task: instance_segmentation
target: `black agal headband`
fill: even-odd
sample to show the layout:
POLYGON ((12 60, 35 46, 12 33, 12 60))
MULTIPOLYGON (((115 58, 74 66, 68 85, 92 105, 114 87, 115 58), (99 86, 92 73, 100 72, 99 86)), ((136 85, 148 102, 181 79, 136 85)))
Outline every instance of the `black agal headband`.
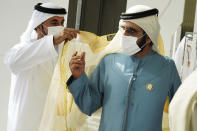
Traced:
POLYGON ((156 15, 158 16, 159 11, 157 11, 159 10, 155 8, 150 10, 134 13, 122 13, 120 17, 120 18, 124 20, 133 19, 141 18, 149 16, 156 15))
POLYGON ((43 3, 38 3, 38 4, 34 6, 34 9, 44 13, 55 14, 60 14, 64 15, 67 14, 66 10, 63 8, 58 8, 56 9, 54 8, 55 9, 51 8, 42 7, 41 4, 43 3))

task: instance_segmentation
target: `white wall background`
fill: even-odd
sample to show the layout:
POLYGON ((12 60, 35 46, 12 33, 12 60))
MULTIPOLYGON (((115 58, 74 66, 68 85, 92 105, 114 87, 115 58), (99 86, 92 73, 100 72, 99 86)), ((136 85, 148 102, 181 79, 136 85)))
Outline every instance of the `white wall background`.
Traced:
POLYGON ((172 55, 171 54, 171 49, 173 38, 173 36, 175 32, 178 28, 182 22, 183 18, 184 6, 184 1, 186 0, 128 0, 127 3, 127 8, 129 8, 131 6, 138 4, 142 4, 147 5, 151 7, 159 9, 160 16, 162 13, 162 15, 159 20, 160 20, 161 31, 161 35, 162 35, 165 46, 165 54, 168 56, 172 55), (166 10, 165 11, 165 12, 162 11, 166 10))
POLYGON ((27 25, 32 13, 34 5, 39 2, 42 2, 53 1, 61 5, 67 9, 68 9, 68 1, 70 0, 18 0, 20 1, 12 0, 1 0, 0 3, 0 131, 6 131, 7 116, 8 102, 9 97, 10 79, 10 74, 7 68, 3 63, 3 57, 5 52, 14 45, 19 42, 20 35, 25 31, 27 25))

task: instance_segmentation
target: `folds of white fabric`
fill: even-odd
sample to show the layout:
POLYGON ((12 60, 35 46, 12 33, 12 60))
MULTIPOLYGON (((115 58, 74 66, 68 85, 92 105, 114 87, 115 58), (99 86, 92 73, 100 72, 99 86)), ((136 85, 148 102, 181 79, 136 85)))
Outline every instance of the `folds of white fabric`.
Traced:
POLYGON ((191 40, 191 38, 186 36, 183 38, 178 46, 178 47, 175 53, 174 60, 180 76, 182 80, 184 80, 194 71, 197 66, 196 46, 196 36, 195 34, 191 40))
POLYGON ((15 46, 10 50, 5 58, 5 62, 9 67, 12 73, 12 78, 11 83, 9 103, 8 114, 8 118, 7 131, 33 131, 38 130, 44 107, 45 100, 53 73, 54 68, 58 58, 58 54, 54 47, 53 42, 52 36, 48 36, 36 41, 27 43, 23 42, 15 46))
POLYGON ((170 129, 172 131, 197 131, 197 125, 196 127, 197 119, 197 97, 197 80, 196 82, 197 74, 197 70, 196 70, 187 78, 185 80, 178 90, 173 98, 169 107, 169 111, 170 129))

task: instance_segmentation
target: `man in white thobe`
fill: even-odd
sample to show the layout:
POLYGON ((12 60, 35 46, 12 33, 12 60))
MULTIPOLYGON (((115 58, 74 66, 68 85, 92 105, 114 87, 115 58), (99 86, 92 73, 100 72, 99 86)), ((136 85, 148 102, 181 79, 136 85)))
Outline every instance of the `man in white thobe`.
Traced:
POLYGON ((33 8, 35 8, 33 12, 32 17, 26 30, 21 37, 20 43, 14 46, 7 54, 5 58, 5 64, 7 64, 12 74, 8 114, 8 118, 7 131, 38 131, 44 106, 45 100, 48 90, 55 65, 58 58, 58 46, 59 46, 66 41, 76 38, 78 31, 73 29, 65 28, 63 27, 64 23, 64 15, 66 14, 66 10, 64 8, 60 7, 53 3, 39 3, 33 8))
POLYGON ((169 109, 169 119, 170 131, 197 131, 197 80, 196 82, 197 76, 197 70, 196 70, 190 74, 183 82, 182 84, 177 91, 170 104, 169 109))

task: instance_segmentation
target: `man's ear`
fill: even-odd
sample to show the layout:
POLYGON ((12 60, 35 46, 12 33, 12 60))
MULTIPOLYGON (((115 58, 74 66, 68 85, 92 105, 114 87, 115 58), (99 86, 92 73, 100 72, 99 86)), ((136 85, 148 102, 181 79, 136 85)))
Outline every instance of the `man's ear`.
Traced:
POLYGON ((35 28, 35 29, 38 35, 37 39, 38 38, 39 39, 43 37, 44 37, 42 33, 42 29, 41 25, 40 25, 35 28))
POLYGON ((42 28, 41 30, 41 25, 40 25, 35 28, 35 29, 37 33, 41 32, 42 28))
POLYGON ((149 44, 151 43, 151 40, 148 36, 146 39, 146 43, 149 44))

